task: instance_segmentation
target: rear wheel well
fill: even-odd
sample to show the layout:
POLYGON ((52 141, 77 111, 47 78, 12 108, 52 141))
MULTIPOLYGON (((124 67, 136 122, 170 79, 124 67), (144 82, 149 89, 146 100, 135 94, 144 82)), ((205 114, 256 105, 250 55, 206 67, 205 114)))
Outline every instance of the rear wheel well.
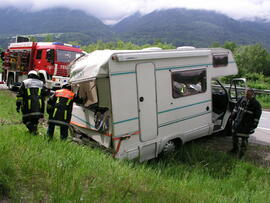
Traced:
POLYGON ((183 140, 182 142, 181 138, 176 138, 172 140, 175 144, 177 148, 178 147, 181 147, 183 144, 183 140))

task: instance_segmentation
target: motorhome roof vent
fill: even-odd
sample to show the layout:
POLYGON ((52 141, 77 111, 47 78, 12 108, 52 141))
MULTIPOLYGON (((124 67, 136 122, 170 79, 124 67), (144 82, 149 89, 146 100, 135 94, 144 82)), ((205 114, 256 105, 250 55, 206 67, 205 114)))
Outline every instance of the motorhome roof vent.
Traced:
POLYGON ((180 46, 182 47, 177 47, 176 51, 177 50, 183 51, 188 50, 192 50, 197 49, 195 47, 191 46, 180 46))
POLYGON ((142 49, 144 51, 157 51, 162 50, 162 48, 156 47, 150 47, 142 49))

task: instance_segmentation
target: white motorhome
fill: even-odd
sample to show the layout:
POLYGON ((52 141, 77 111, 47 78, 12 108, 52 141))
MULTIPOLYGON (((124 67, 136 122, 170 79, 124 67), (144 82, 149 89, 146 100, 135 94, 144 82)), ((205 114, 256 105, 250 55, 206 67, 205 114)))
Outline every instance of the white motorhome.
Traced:
POLYGON ((233 105, 231 99, 226 90, 216 78, 237 74, 238 70, 231 51, 221 48, 209 49, 201 49, 189 47, 183 47, 175 50, 148 49, 144 50, 105 50, 95 51, 80 58, 71 64, 71 76, 70 80, 74 88, 83 100, 83 104, 74 104, 71 123, 76 131, 108 148, 113 149, 115 157, 131 159, 138 158, 142 161, 157 157, 159 153, 175 148, 176 144, 183 144, 191 140, 223 130, 227 124, 233 105), (220 86, 220 90, 212 89, 212 83, 217 80, 216 84, 220 86))

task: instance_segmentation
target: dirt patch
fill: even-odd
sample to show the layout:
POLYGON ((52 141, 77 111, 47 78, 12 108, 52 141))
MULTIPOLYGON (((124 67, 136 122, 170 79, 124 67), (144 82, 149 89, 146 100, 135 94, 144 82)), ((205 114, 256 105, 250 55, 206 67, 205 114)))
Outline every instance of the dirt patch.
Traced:
MULTIPOLYGON (((268 167, 270 166, 270 146, 263 145, 251 143, 249 142, 247 150, 243 158, 242 159, 244 160, 261 166, 268 167)), ((198 140, 198 144, 203 146, 211 150, 220 151, 218 152, 228 153, 229 151, 232 147, 232 137, 224 136, 212 135, 214 136, 209 136, 198 140)))

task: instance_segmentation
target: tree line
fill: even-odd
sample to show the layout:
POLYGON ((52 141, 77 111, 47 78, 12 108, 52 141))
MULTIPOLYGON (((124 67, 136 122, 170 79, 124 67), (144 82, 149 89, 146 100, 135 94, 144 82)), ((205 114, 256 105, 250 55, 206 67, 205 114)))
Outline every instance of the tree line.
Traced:
MULTIPOLYGON (((215 42, 209 47, 222 47, 228 49, 232 51, 239 69, 238 77, 244 77, 248 79, 250 85, 255 88, 264 89, 270 89, 270 54, 267 49, 260 44, 246 45, 239 45, 234 42, 226 42, 222 44, 215 42)), ((111 49, 120 50, 136 50, 145 48, 150 47, 158 47, 164 49, 174 49, 176 48, 173 44, 161 42, 162 41, 157 40, 152 44, 137 45, 131 42, 125 42, 120 40, 118 41, 107 42, 99 41, 80 48, 89 53, 95 50, 111 49)), ((52 35, 49 35, 44 38, 45 41, 54 41, 54 40, 52 35)), ((71 41, 70 44, 77 45, 81 45, 76 41, 71 41)), ((225 82, 230 80, 232 78, 228 77, 224 78, 225 82)), ((2 61, 0 64, 0 73, 2 70, 2 61)), ((31 40, 36 41, 36 39, 32 37, 31 40)))
MULTIPOLYGON (((226 42, 222 45, 218 43, 213 43, 211 47, 222 47, 230 50, 233 52, 239 71, 237 77, 242 77, 247 78, 248 84, 251 88, 266 89, 270 89, 270 54, 267 49, 260 44, 246 45, 238 45, 233 42, 226 42)), ((224 78, 225 82, 229 82, 231 77, 224 78)))

